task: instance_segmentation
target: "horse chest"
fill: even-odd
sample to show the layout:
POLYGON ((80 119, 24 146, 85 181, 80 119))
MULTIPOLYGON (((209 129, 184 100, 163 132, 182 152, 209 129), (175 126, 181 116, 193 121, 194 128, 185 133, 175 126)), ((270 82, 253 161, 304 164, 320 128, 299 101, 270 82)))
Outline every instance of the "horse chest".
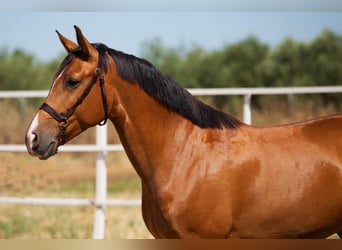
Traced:
POLYGON ((168 213, 163 207, 165 207, 161 202, 156 200, 151 193, 147 191, 147 190, 143 183, 142 188, 142 213, 144 221, 151 234, 156 238, 181 238, 174 229, 172 223, 169 218, 168 213))
POLYGON ((210 187, 204 188, 196 188, 185 197, 179 194, 187 191, 179 189, 178 193, 170 192, 162 194, 161 198, 157 198, 147 191, 143 186, 142 207, 144 222, 154 237, 159 238, 226 238, 229 232, 230 222, 229 212, 227 212, 228 204, 226 199, 221 200, 219 205, 217 199, 213 198, 214 194, 210 187))

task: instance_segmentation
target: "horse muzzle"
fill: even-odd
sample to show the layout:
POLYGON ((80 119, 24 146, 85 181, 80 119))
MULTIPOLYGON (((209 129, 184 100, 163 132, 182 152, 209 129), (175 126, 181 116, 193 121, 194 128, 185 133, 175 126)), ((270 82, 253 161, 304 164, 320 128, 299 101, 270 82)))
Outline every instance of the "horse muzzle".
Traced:
POLYGON ((58 133, 54 133, 50 129, 46 130, 47 132, 40 128, 38 120, 38 114, 37 114, 27 131, 25 138, 25 142, 28 153, 33 156, 39 157, 39 159, 44 160, 56 154, 58 150, 59 142, 58 138, 58 133))

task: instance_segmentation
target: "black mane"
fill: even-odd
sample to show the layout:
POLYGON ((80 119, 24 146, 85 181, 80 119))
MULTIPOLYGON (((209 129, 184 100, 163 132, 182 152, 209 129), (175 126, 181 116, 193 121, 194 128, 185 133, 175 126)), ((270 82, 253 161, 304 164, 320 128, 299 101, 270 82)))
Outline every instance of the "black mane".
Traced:
POLYGON ((104 70, 107 70, 107 59, 106 52, 108 52, 114 60, 118 74, 122 79, 132 83, 136 83, 149 95, 154 98, 166 108, 175 112, 202 128, 237 128, 241 123, 238 119, 228 114, 219 111, 203 103, 196 99, 184 88, 175 81, 166 75, 162 73, 146 60, 138 58, 110 48, 103 44, 96 43, 92 45, 99 51, 99 59, 104 67, 104 70))

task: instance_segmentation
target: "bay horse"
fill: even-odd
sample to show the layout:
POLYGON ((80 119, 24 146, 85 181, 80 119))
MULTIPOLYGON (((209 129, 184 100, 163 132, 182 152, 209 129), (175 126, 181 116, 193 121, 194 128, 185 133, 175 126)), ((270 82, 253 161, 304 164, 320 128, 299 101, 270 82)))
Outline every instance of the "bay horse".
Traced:
POLYGON ((58 146, 67 142, 88 128, 106 122, 107 118, 114 124, 124 148, 141 181, 142 189, 142 213, 145 224, 155 238, 324 238, 335 233, 342 234, 342 115, 334 115, 281 126, 258 127, 245 124, 232 116, 219 111, 197 100, 175 81, 162 73, 146 60, 114 50, 102 44, 89 42, 76 25, 77 44, 57 32, 60 40, 68 54, 61 64, 54 78, 49 94, 27 130, 25 141, 29 153, 44 160, 57 153, 58 146))

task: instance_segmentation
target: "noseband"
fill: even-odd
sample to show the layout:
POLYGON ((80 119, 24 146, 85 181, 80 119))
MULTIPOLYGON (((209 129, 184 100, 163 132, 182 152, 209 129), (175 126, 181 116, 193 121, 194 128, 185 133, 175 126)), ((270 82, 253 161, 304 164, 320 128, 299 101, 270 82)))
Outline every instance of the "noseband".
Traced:
POLYGON ((100 85, 102 100, 105 116, 104 120, 99 123, 98 125, 102 126, 106 124, 108 117, 108 107, 105 86, 104 81, 104 77, 102 71, 102 67, 99 60, 98 65, 93 75, 81 96, 79 96, 73 106, 65 113, 63 112, 59 113, 53 108, 45 102, 41 105, 40 109, 47 113, 57 121, 60 130, 61 138, 59 144, 62 145, 66 142, 66 133, 69 122, 68 120, 72 115, 78 106, 80 105, 90 92, 93 86, 97 81, 98 77, 100 79, 99 81, 100 85))

